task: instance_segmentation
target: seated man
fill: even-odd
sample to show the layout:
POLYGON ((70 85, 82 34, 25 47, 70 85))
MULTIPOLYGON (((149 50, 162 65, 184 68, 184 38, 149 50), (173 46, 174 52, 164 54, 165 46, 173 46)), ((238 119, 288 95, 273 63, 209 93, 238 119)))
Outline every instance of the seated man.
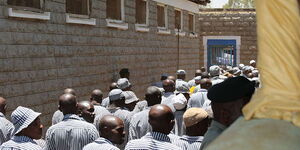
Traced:
POLYGON ((180 148, 173 144, 172 144, 170 139, 168 135, 171 131, 173 129, 174 123, 174 116, 171 109, 168 106, 164 105, 155 105, 150 109, 149 116, 149 122, 152 128, 152 132, 149 132, 144 136, 140 139, 133 140, 129 141, 124 150, 148 149, 170 150, 169 149, 175 150, 179 150, 180 148))
POLYGON ((112 144, 122 144, 124 141, 125 134, 124 129, 124 125, 123 121, 119 118, 111 115, 105 115, 101 120, 99 124, 99 131, 101 134, 100 138, 96 139, 94 142, 87 145, 82 149, 85 150, 100 150, 104 149, 109 150, 120 150, 112 144))
POLYGON ((41 139, 42 135, 42 130, 43 126, 40 121, 39 117, 41 113, 35 112, 34 111, 30 109, 25 107, 20 106, 15 110, 13 111, 11 116, 13 125, 15 126, 14 135, 10 140, 4 143, 0 146, 0 150, 20 150, 18 149, 27 150, 42 150, 42 146, 41 148, 34 140, 35 139, 41 139))
POLYGON ((181 148, 187 150, 199 150, 203 139, 203 137, 208 128, 209 122, 208 114, 204 109, 200 108, 190 108, 184 113, 183 118, 184 123, 186 127, 186 135, 183 135, 175 144, 181 148))

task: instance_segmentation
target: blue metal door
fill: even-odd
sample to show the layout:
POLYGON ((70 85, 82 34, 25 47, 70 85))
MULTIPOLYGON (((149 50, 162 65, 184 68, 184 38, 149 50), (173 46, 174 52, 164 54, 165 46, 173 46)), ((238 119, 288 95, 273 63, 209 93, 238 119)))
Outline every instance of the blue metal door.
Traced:
POLYGON ((218 39, 214 39, 212 40, 208 40, 207 46, 208 44, 207 55, 208 59, 207 60, 207 66, 208 68, 213 65, 223 65, 232 66, 236 66, 236 40, 228 40, 218 39))

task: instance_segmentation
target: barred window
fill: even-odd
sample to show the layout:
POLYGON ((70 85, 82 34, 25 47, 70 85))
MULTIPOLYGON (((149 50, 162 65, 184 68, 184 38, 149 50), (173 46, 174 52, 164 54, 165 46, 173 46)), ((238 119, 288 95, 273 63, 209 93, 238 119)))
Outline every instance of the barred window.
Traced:
POLYGON ((136 23, 139 24, 147 24, 147 1, 145 0, 136 0, 136 23))
POLYGON ((194 20, 195 22, 194 15, 193 14, 189 14, 188 17, 189 21, 188 19, 189 27, 188 25, 189 32, 195 32, 194 29, 194 22, 195 24, 194 20))
POLYGON ((21 6, 26 7, 30 7, 34 8, 41 9, 41 0, 9 0, 6 2, 10 5, 21 6))
POLYGON ((66 0, 66 12, 69 13, 74 14, 85 15, 89 15, 89 0, 66 0))
POLYGON ((117 20, 122 20, 122 8, 121 4, 122 0, 107 0, 106 3, 106 12, 107 18, 117 20))
POLYGON ((159 5, 157 5, 157 19, 158 27, 166 27, 166 17, 165 19, 166 15, 166 11, 165 8, 166 10, 165 6, 159 5))
POLYGON ((181 21, 182 23, 181 18, 182 20, 181 15, 181 11, 179 10, 175 10, 175 29, 181 29, 182 28, 181 21))

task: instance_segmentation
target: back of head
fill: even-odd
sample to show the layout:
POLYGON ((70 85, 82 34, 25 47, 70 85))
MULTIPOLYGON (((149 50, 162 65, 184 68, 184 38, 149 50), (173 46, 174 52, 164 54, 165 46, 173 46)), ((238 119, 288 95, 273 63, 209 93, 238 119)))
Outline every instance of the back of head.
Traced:
POLYGON ((161 75, 161 81, 166 80, 168 78, 168 74, 165 73, 161 75))
POLYGON ((151 86, 147 88, 145 95, 145 100, 147 101, 148 105, 148 106, 152 106, 158 104, 162 103, 161 102, 161 96, 162 96, 161 92, 158 88, 154 86, 151 86))
POLYGON ((90 97, 91 101, 96 101, 97 103, 101 103, 103 98, 103 92, 101 90, 97 89, 93 90, 91 94, 91 99, 90 97))
POLYGON ((206 72, 206 68, 204 67, 202 67, 200 68, 201 72, 206 72))
POLYGON ((206 78, 203 79, 202 78, 200 82, 201 88, 206 89, 208 90, 212 85, 212 83, 210 79, 206 78))
POLYGON ((204 78, 210 78, 210 77, 209 73, 205 72, 202 72, 201 78, 203 79, 204 78))
POLYGON ((120 77, 121 78, 125 78, 129 79, 130 73, 128 68, 122 68, 119 73, 120 77))
POLYGON ((168 76, 169 77, 166 79, 172 80, 175 84, 176 80, 175 76, 168 76))
POLYGON ((121 144, 123 143, 125 134, 124 133, 124 125, 123 121, 119 118, 115 116, 111 115, 105 115, 100 121, 99 126, 100 136, 107 139, 113 143, 116 144, 121 144))
POLYGON ((2 97, 0 97, 0 112, 4 114, 5 116, 6 112, 6 99, 5 99, 2 97))
POLYGON ((71 88, 68 88, 64 90, 64 94, 71 94, 75 96, 76 96, 75 90, 71 88))
POLYGON ((77 114, 77 103, 76 96, 75 96, 71 94, 64 94, 59 97, 59 107, 60 111, 62 111, 64 115, 69 114, 77 114))
POLYGON ((116 82, 112 82, 109 87, 109 89, 110 91, 114 89, 117 89, 118 87, 116 82))
POLYGON ((166 92, 174 92, 175 90, 175 82, 172 80, 166 79, 168 80, 164 80, 163 83, 163 88, 165 91, 166 92))
POLYGON ((174 116, 172 111, 167 105, 160 104, 152 106, 149 112, 149 122, 152 127, 152 130, 155 132, 159 132, 165 134, 169 134, 172 129, 173 129, 174 123, 174 116))
POLYGON ((200 76, 202 75, 202 71, 198 69, 195 71, 195 77, 200 76))

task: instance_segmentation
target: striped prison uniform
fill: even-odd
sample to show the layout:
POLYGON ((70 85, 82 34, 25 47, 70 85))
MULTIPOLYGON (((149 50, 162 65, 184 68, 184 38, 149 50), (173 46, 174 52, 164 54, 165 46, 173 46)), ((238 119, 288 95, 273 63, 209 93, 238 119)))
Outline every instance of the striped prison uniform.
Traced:
POLYGON ((84 121, 78 116, 74 114, 67 114, 66 116, 65 114, 63 121, 60 122, 54 125, 49 128, 46 134, 46 146, 47 144, 46 150, 82 150, 83 147, 97 139, 99 136, 99 134, 97 130, 93 124, 88 123, 84 121))

